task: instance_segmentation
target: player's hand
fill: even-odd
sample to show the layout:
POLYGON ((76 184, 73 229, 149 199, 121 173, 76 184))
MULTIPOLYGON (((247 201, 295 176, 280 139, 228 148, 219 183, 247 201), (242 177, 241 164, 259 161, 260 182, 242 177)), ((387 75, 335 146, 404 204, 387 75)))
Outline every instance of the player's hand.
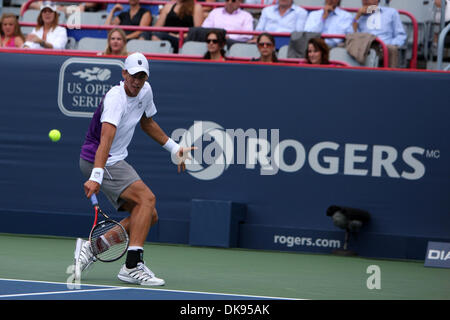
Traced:
POLYGON ((190 147, 186 148, 184 147, 180 147, 180 148, 176 155, 178 164, 178 172, 179 174, 182 170, 184 172, 186 167, 185 162, 186 159, 191 159, 191 156, 190 158, 189 153, 193 150, 197 149, 197 147, 190 147))
POLYGON ((90 198, 94 193, 97 194, 100 190, 100 184, 94 181, 90 180, 89 180, 84 183, 84 190, 87 197, 88 198, 90 198))

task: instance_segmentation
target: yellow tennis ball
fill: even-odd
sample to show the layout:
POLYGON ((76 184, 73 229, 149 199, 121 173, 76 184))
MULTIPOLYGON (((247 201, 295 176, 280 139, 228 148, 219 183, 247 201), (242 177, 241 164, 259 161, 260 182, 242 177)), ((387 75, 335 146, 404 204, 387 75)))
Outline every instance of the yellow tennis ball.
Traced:
POLYGON ((49 132, 49 138, 54 142, 56 142, 60 140, 61 136, 61 134, 59 130, 55 129, 54 129, 49 132))

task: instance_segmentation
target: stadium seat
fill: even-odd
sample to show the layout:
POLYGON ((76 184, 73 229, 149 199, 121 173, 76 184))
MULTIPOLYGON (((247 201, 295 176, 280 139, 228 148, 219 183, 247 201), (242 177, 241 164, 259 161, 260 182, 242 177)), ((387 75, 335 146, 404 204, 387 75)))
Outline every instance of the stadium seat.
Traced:
MULTIPOLYGON (((40 11, 38 10, 34 10, 30 9, 30 10, 25 11, 23 15, 19 20, 22 22, 36 23, 38 15, 39 15, 40 11)), ((33 27, 21 27, 21 30, 24 35, 31 33, 31 32, 33 29, 33 27)))
POLYGON ((76 50, 78 46, 78 44, 75 38, 73 37, 68 37, 68 40, 65 48, 71 50, 76 50))
MULTIPOLYGON (((417 20, 419 30, 418 39, 418 54, 428 56, 429 50, 432 40, 433 7, 434 1, 391 0, 389 6, 398 10, 403 10, 412 14, 417 20)), ((413 39, 413 26, 410 18, 404 15, 400 15, 401 19, 408 35, 407 45, 405 47, 406 52, 405 54, 407 59, 411 58, 413 39)))
POLYGON ((278 52, 277 57, 280 59, 284 59, 288 58, 288 48, 289 46, 287 45, 285 45, 281 47, 280 48, 278 52))
POLYGON ((370 49, 369 53, 364 64, 361 64, 356 61, 352 56, 350 56, 345 48, 337 47, 330 49, 330 53, 329 60, 334 61, 339 61, 344 62, 350 65, 351 66, 357 66, 362 67, 360 66, 373 67, 377 67, 379 59, 374 49, 370 49))
POLYGON ((107 39, 105 38, 98 38, 84 37, 79 40, 78 43, 77 49, 79 50, 92 51, 99 51, 103 52, 106 49, 107 45, 107 39))
POLYGON ((227 52, 227 57, 238 57, 253 58, 257 58, 261 55, 260 54, 257 48, 256 44, 238 43, 234 43, 227 52))
POLYGON ((183 45, 180 51, 180 54, 193 55, 201 55, 203 56, 207 51, 207 45, 205 42, 197 41, 188 41, 183 44, 183 45))
MULTIPOLYGON (((108 17, 108 14, 104 11, 100 11, 98 12, 80 12, 80 24, 100 25, 104 25, 107 17, 108 17)), ((74 17, 77 13, 72 13, 67 19, 68 22, 73 23, 76 21, 74 17)))
POLYGON ((130 52, 134 52, 138 51, 144 53, 155 53, 168 54, 173 53, 173 48, 170 42, 166 40, 153 41, 149 40, 142 40, 132 39, 127 44, 127 50, 130 52))

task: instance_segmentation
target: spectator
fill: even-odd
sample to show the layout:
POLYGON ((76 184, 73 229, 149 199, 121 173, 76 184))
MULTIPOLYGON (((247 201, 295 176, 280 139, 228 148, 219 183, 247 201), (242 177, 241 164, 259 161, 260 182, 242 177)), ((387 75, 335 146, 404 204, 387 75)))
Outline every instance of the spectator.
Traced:
POLYGON ((0 20, 0 32, 1 40, 0 47, 15 47, 20 48, 24 45, 25 38, 21 31, 16 15, 12 13, 4 13, 0 20))
MULTIPOLYGON (((212 10, 204 21, 202 25, 203 28, 217 28, 224 29, 228 31, 232 30, 245 31, 253 31, 253 17, 249 12, 245 11, 240 8, 241 0, 225 0, 225 4, 224 7, 220 7, 212 10)), ((253 38, 251 35, 243 35, 233 34, 226 37, 229 39, 228 46, 231 46, 235 42, 245 42, 253 38)))
POLYGON ((109 31, 107 41, 107 46, 106 50, 102 53, 99 54, 102 55, 114 55, 127 56, 128 54, 126 46, 127 42, 125 33, 122 29, 118 28, 114 28, 109 31))
MULTIPOLYGON (((436 9, 435 20, 436 23, 440 24, 441 16, 441 6, 442 0, 435 0, 435 5, 436 9)), ((445 24, 447 25, 450 21, 450 0, 445 0, 445 24)))
POLYGON ((27 35, 24 45, 25 48, 38 49, 42 48, 53 49, 58 49, 60 50, 65 49, 67 42, 67 31, 64 27, 58 26, 58 20, 59 16, 55 5, 50 2, 44 2, 41 8, 37 21, 37 26, 33 29, 31 33, 27 35))
MULTIPOLYGON (((201 5, 192 0, 176 0, 165 5, 161 11, 158 19, 154 27, 200 27, 203 21, 203 11, 201 5)), ((178 33, 154 32, 152 36, 152 40, 166 40, 170 41, 176 54, 178 51, 178 45, 179 37, 178 33)))
POLYGON ((403 27, 398 11, 393 8, 379 6, 379 0, 362 0, 362 6, 358 11, 353 22, 353 28, 354 32, 370 33, 374 35, 384 42, 387 46, 389 51, 389 67, 398 67, 398 48, 404 45, 407 39, 407 35, 403 27))
MULTIPOLYGON (((305 9, 293 4, 293 0, 279 0, 277 4, 266 7, 262 10, 258 23, 255 29, 256 31, 275 32, 287 32, 291 33, 297 31, 304 31, 305 23, 307 19, 308 13, 305 9)), ((276 44, 276 49, 289 42, 289 38, 283 37, 277 37, 276 44)), ((256 35, 255 37, 249 42, 256 42, 256 35)))
MULTIPOLYGON (((353 15, 339 7, 342 0, 325 0, 325 5, 323 9, 310 12, 305 25, 305 32, 317 32, 323 34, 345 34, 353 32, 352 23, 353 19, 353 15)), ((335 47, 344 40, 336 38, 334 39, 325 39, 326 44, 330 47, 335 47)))
POLYGON ((273 36, 271 34, 267 33, 262 33, 258 35, 257 40, 257 46, 260 53, 260 57, 255 59, 252 59, 252 61, 258 61, 263 62, 274 63, 279 62, 276 54, 275 47, 275 40, 273 36))
MULTIPOLYGON (((158 16, 159 14, 159 9, 158 5, 154 5, 142 4, 141 7, 148 10, 152 16, 152 22, 154 22, 153 20, 153 16, 158 16)), ((116 16, 120 14, 121 12, 125 11, 129 11, 130 5, 128 4, 122 4, 123 9, 122 11, 118 11, 120 10, 114 12, 114 16, 116 16)), ((106 10, 108 14, 111 12, 115 5, 115 3, 109 3, 106 8, 106 10)))
POLYGON ((208 51, 204 56, 204 59, 223 61, 226 61, 224 47, 226 43, 226 39, 224 33, 219 30, 212 29, 208 32, 206 39, 208 51))
POLYGON ((326 65, 330 64, 329 59, 329 48, 326 42, 321 38, 313 38, 309 40, 307 49, 306 58, 306 62, 309 64, 326 65))
POLYGON ((285 32, 304 31, 305 23, 307 19, 308 13, 305 9, 293 4, 293 0, 279 0, 277 4, 266 7, 262 10, 260 18, 255 29, 258 31, 275 32, 285 32))
MULTIPOLYGON (((116 4, 109 13, 107 18, 104 25, 120 25, 139 26, 146 27, 150 26, 152 17, 149 11, 141 7, 138 0, 129 0, 129 6, 130 6, 128 11, 123 11, 124 9, 121 4, 116 4), (121 13, 114 17, 115 11, 122 11, 121 13)), ((149 34, 145 32, 137 30, 135 31, 125 31, 127 41, 133 39, 150 39, 149 34)))

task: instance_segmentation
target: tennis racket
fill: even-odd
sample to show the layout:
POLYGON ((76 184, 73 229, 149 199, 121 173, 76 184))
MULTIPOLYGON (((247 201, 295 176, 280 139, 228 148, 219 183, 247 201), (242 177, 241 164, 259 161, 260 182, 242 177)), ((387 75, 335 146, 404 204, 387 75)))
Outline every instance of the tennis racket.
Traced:
POLYGON ((128 248, 129 242, 129 238, 127 233, 123 226, 118 222, 108 217, 100 208, 95 193, 90 198, 95 211, 95 218, 93 226, 89 236, 89 239, 92 251, 95 257, 99 260, 105 262, 110 262, 118 260, 124 255, 128 248), (104 220, 98 222, 99 213, 103 216, 104 220))

